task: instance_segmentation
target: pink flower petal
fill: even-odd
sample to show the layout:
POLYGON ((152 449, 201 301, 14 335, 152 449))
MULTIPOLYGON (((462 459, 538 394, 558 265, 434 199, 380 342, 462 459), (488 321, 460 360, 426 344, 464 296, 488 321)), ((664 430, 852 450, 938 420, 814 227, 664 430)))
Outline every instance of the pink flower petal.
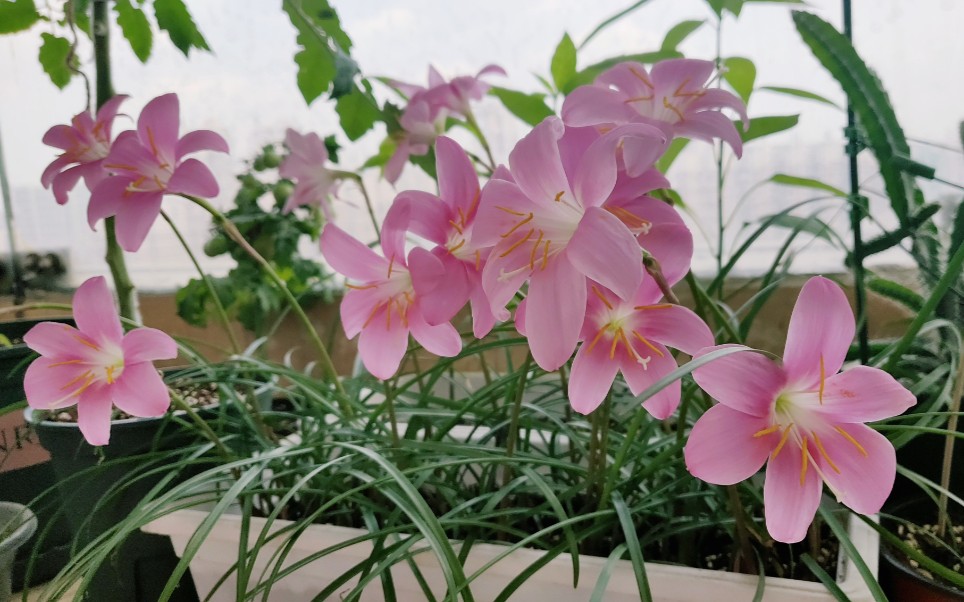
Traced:
POLYGON ((581 86, 572 91, 566 98, 562 108, 562 117, 566 125, 576 127, 616 123, 619 124, 628 122, 634 117, 635 113, 623 100, 619 93, 609 89, 597 86, 581 86))
POLYGON ((828 429, 819 434, 820 441, 826 454, 818 453, 819 449, 810 449, 811 456, 819 463, 825 481, 840 502, 861 514, 878 513, 892 490, 896 473, 896 456, 894 448, 887 438, 863 424, 848 424, 839 426, 842 431, 828 429))
POLYGON ((64 150, 69 150, 77 143, 77 137, 74 128, 68 125, 60 124, 52 127, 46 131, 42 139, 43 144, 64 150))
POLYGON ((491 307, 489 300, 486 296, 481 283, 481 276, 470 274, 470 301, 473 326, 473 333, 476 338, 480 339, 486 336, 491 331, 495 324, 496 320, 491 307))
POLYGON ((585 276, 596 281, 610 289, 622 299, 629 299, 637 290, 643 278, 643 272, 641 251, 635 238, 625 225, 611 213, 598 207, 588 207, 566 249, 566 253, 575 268, 585 276))
POLYGON ((382 280, 387 277, 388 261, 376 253, 366 245, 351 236, 334 224, 330 223, 325 226, 320 238, 320 247, 325 259, 332 267, 336 271, 350 279, 362 282, 370 282, 382 280))
POLYGON ((141 143, 149 148, 156 148, 158 153, 172 160, 176 155, 175 149, 178 141, 179 121, 179 103, 177 95, 172 92, 155 98, 144 107, 139 117, 137 130, 141 143))
MULTIPOLYGON (((88 378, 88 366, 81 363, 65 364, 63 359, 57 358, 40 357, 32 362, 25 371, 23 385, 29 407, 39 410, 51 410, 69 407, 77 403, 79 397, 73 393, 81 389, 88 378)), ((75 345, 81 345, 75 341, 75 345)))
POLYGON ((78 425, 83 436, 90 445, 99 446, 108 444, 110 436, 110 427, 112 411, 112 403, 109 394, 100 387, 92 387, 81 395, 81 399, 78 403, 78 425))
MULTIPOLYGON (((437 257, 444 271, 434 276, 433 289, 424 294, 418 292, 418 304, 427 324, 435 325, 450 321, 467 302, 470 295, 470 285, 465 264, 447 252, 437 257)), ((413 276, 413 283, 418 291, 418 285, 414 282, 416 274, 422 274, 421 263, 421 257, 422 253, 433 255, 419 248, 420 253, 416 254, 414 248, 409 257, 410 269, 413 276)))
POLYGON ((141 142, 134 131, 125 131, 118 135, 111 147, 110 152, 104 161, 103 167, 110 173, 123 175, 132 180, 141 176, 146 173, 153 173, 157 168, 157 160, 141 142))
POLYGON ((509 318, 505 308, 531 274, 530 263, 530 254, 522 246, 512 250, 515 238, 508 238, 503 240, 494 247, 482 271, 482 287, 489 300, 492 311, 499 321, 509 318))
POLYGON ((216 197, 219 191, 219 187, 215 178, 207 166, 195 159, 187 159, 176 167, 166 186, 167 192, 175 194, 184 194, 207 198, 216 197))
POLYGON ((87 212, 88 222, 92 230, 97 222, 103 219, 117 214, 121 207, 125 197, 126 189, 131 180, 124 177, 114 176, 103 180, 92 192, 87 212))
POLYGON ((789 382, 797 388, 805 390, 816 388, 822 373, 825 377, 835 374, 840 370, 855 333, 855 320, 847 297, 839 286, 824 277, 813 277, 804 284, 791 315, 783 360, 789 382))
MULTIPOLYGON (((637 177, 652 169, 654 164, 665 152, 668 144, 668 137, 662 134, 658 135, 655 127, 649 127, 653 134, 643 135, 626 136, 623 140, 622 150, 624 163, 626 167, 626 172, 629 177, 637 177)), ((636 127, 648 127, 641 124, 636 127)))
MULTIPOLYGON (((633 395, 641 395, 645 390, 670 373, 678 367, 676 361, 666 347, 652 341, 653 346, 660 352, 657 353, 636 339, 632 343, 638 356, 643 362, 625 355, 622 362, 622 372, 633 395)), ((681 399, 681 382, 676 380, 642 402, 642 406, 656 419, 663 420, 669 417, 678 407, 681 399)))
MULTIPOLYGON (((441 260, 426 249, 416 247, 410 253, 408 259, 413 288, 419 298, 432 293, 441 288, 444 289, 446 273, 445 267, 441 260)), ((443 289, 441 293, 446 294, 443 289)))
POLYGON ((833 422, 852 423, 872 422, 901 414, 916 403, 915 396, 889 374, 880 369, 863 366, 857 366, 826 379, 821 404, 819 398, 810 408, 833 422))
POLYGON ((409 329, 405 326, 396 314, 389 327, 384 316, 386 310, 382 309, 377 312, 371 324, 362 329, 359 339, 358 350, 364 366, 371 374, 380 379, 385 380, 393 376, 398 369, 401 361, 407 350, 409 329))
MULTIPOLYGON (((390 215, 400 211, 406 211, 408 222, 403 228, 414 234, 438 245, 446 244, 451 225, 449 224, 450 216, 450 210, 446 203, 436 196, 422 191, 410 190, 398 193, 389 211, 390 215), (402 205, 407 205, 409 209, 402 209, 402 205)), ((385 221, 391 221, 387 216, 385 221)))
POLYGON ((116 232, 119 245, 128 252, 135 252, 139 249, 159 214, 163 195, 160 193, 132 195, 126 202, 121 204, 116 215, 116 232))
POLYGON ((109 99, 98 109, 95 121, 95 125, 105 129, 105 133, 109 134, 111 129, 112 124, 119 110, 121 104, 130 97, 124 94, 116 95, 109 99))
POLYGON ((548 117, 516 144, 509 157, 510 169, 520 189, 533 203, 551 205, 560 194, 567 199, 573 199, 567 176, 563 169, 558 143, 564 133, 565 127, 557 117, 548 117))
POLYGON ((687 91, 700 90, 716 68, 713 61, 683 58, 660 61, 654 64, 651 71, 651 78, 657 86, 665 86, 673 88, 669 93, 678 88, 687 91))
POLYGON ((78 165, 62 172, 53 177, 52 188, 56 202, 61 205, 65 204, 68 199, 68 193, 75 187, 77 182, 85 171, 86 165, 78 165))
POLYGON ((462 342, 458 332, 450 323, 445 322, 434 325, 427 323, 419 311, 410 311, 408 317, 412 335, 418 343, 431 353, 444 357, 453 357, 461 351, 462 342))
POLYGON ((642 325, 639 329, 642 335, 648 339, 680 350, 688 354, 692 355, 704 347, 712 346, 715 341, 709 328, 701 318, 689 309, 678 305, 642 310, 642 325))
POLYGON ((98 344, 110 343, 119 346, 123 337, 123 331, 113 297, 108 287, 106 279, 101 276, 89 278, 76 291, 73 298, 73 315, 79 331, 90 337, 98 344))
MULTIPOLYGON (((694 379, 700 387, 716 400, 734 409, 754 416, 763 417, 768 416, 772 408, 774 401, 786 385, 786 375, 777 365, 759 353, 750 351, 743 353, 736 353, 719 358, 697 368, 693 372, 694 379)), ((695 355, 696 359, 713 351, 724 348, 739 347, 747 350, 751 348, 735 345, 720 345, 704 349, 695 355)))
POLYGON ((347 291, 339 306, 341 321, 347 338, 352 339, 360 332, 367 322, 373 321, 376 308, 386 302, 386 295, 377 288, 368 288, 364 289, 351 289, 347 291))
POLYGON ((478 177, 470 160, 460 145, 448 137, 442 136, 437 139, 435 148, 439 190, 441 198, 454 209, 459 207, 468 219, 471 207, 476 203, 479 192, 478 177))
POLYGON ((584 343, 577 352, 573 361, 569 380, 568 395, 573 409, 582 414, 588 414, 595 410, 604 400, 612 385, 619 368, 619 358, 610 359, 607 349, 602 345, 595 346, 592 351, 588 351, 589 345, 584 343))
POLYGON ((742 140, 736 128, 730 119, 718 111, 704 111, 696 114, 687 115, 686 119, 675 125, 675 135, 710 141, 714 138, 719 138, 729 144, 738 158, 742 157, 742 140))
POLYGON ((530 282, 526 311, 526 327, 533 358, 540 367, 547 371, 554 371, 567 361, 575 349, 586 312, 586 278, 575 268, 563 254, 548 262, 546 269, 534 271, 530 282))
POLYGON ((77 338, 80 333, 70 325, 52 322, 41 322, 32 327, 23 337, 24 342, 33 350, 43 356, 64 359, 83 357, 77 338))
MULTIPOLYGON (((45 189, 50 187, 55 177, 62 171, 64 167, 72 163, 72 159, 62 154, 47 166, 41 176, 41 184, 45 189)), ((68 126, 60 126, 64 128, 68 126)))
POLYGON ((407 140, 401 140, 397 142, 395 150, 383 168, 383 177, 390 183, 394 184, 398 179, 407 162, 409 157, 412 153, 411 147, 407 140))
POLYGON ((768 532, 775 540, 785 543, 794 543, 802 540, 806 536, 807 530, 815 515, 821 497, 822 481, 815 466, 808 459, 808 468, 804 475, 802 450, 796 442, 790 440, 775 457, 771 457, 767 467, 764 488, 765 519, 768 532))
POLYGON ((705 412, 693 426, 684 449, 684 456, 687 469, 692 475, 706 482, 719 485, 732 485, 753 476, 764 465, 771 450, 776 446, 779 436, 773 433, 759 437, 753 435, 770 426, 767 419, 748 415, 718 403, 705 412))
POLYGON ((171 401, 169 391, 158 371, 148 361, 139 363, 126 363, 121 375, 109 388, 113 403, 121 410, 133 416, 140 417, 152 417, 161 416, 169 409, 171 401))
POLYGON ((213 151, 225 153, 230 153, 229 148, 227 143, 221 135, 209 130, 196 130, 188 133, 179 140, 176 144, 176 160, 180 161, 185 155, 201 151, 213 151))
POLYGON ((161 330, 145 327, 141 327, 132 330, 125 335, 121 344, 124 357, 125 365, 164 359, 174 359, 177 355, 178 351, 176 342, 171 337, 161 330))

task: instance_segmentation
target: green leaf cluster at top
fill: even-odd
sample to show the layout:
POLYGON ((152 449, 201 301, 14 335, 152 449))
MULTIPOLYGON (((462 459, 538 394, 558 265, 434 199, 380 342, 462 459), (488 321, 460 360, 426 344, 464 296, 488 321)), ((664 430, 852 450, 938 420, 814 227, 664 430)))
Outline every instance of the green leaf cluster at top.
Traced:
MULTIPOLYGON (((305 241, 317 241, 323 224, 321 212, 315 208, 284 213, 282 209, 293 189, 291 181, 273 176, 281 160, 276 145, 267 145, 252 163, 249 171, 238 177, 241 187, 235 198, 235 207, 224 213, 258 252, 268 260, 284 281, 289 291, 304 304, 316 301, 332 302, 338 289, 330 273, 319 262, 300 256, 299 247, 305 241)), ((238 320, 244 328, 258 337, 268 334, 286 306, 284 298, 277 288, 263 278, 260 266, 228 239, 224 232, 215 226, 211 238, 204 246, 205 254, 212 257, 228 254, 237 264, 226 276, 209 278, 228 314, 238 320)), ((191 325, 202 327, 206 325, 215 308, 210 289, 201 279, 193 279, 176 293, 178 315, 191 325)), ((335 151, 333 139, 325 141, 335 151)))

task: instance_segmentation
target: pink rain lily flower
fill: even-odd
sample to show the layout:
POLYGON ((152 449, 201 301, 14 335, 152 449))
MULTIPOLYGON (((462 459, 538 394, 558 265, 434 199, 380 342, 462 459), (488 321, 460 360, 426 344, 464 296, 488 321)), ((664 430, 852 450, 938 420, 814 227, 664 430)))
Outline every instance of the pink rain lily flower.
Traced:
MULTIPOLYGON (((663 301, 661 291, 651 278, 646 278, 630 301, 623 301, 603 286, 590 282, 586 314, 580 337, 583 342, 574 357, 569 380, 569 398, 574 410, 586 415, 596 409, 606 397, 617 374, 622 373, 633 395, 638 395, 679 366, 666 345, 690 354, 713 344, 713 336, 707 325, 690 309, 663 301)), ((680 405, 681 383, 677 380, 642 403, 643 407, 657 419, 666 419, 680 405)))
MULTIPOLYGON (((693 373, 696 383, 720 403, 708 410, 694 425, 685 450, 686 466, 694 476, 713 484, 730 485, 750 477, 767 463, 764 491, 766 525, 774 540, 790 543, 802 540, 816 512, 824 481, 840 502, 862 515, 878 512, 892 489, 896 471, 895 449, 888 439, 863 423, 898 415, 916 403, 914 395, 883 370, 860 366, 839 372, 855 331, 855 320, 844 292, 836 285, 823 277, 813 277, 804 285, 791 317, 782 367, 757 353, 735 353, 699 367, 693 373)), ((707 348, 699 356, 718 348, 707 348)))
POLYGON ((331 197, 335 195, 337 188, 337 179, 334 171, 325 166, 329 157, 324 141, 315 133, 301 134, 290 128, 286 130, 285 143, 290 152, 279 167, 279 176, 295 181, 295 186, 282 211, 288 213, 298 206, 311 205, 319 206, 328 222, 332 220, 331 197))
MULTIPOLYGON (((404 232, 386 219, 382 229, 381 244, 384 258, 333 224, 326 225, 319 242, 325 258, 334 269, 355 282, 347 284, 348 290, 340 305, 342 325, 349 340, 359 334, 359 354, 367 370, 377 378, 388 379, 396 372, 407 349, 409 332, 426 350, 439 356, 452 357, 461 351, 461 339, 456 329, 449 323, 430 325, 423 316, 422 298, 443 284, 444 268, 437 258, 424 249, 413 249, 406 260, 403 238, 404 232)), ((402 215, 398 219, 404 224, 408 216, 402 215)))
POLYGON ((28 367, 23 381, 28 404, 36 410, 58 410, 76 405, 78 425, 85 439, 92 445, 106 445, 109 441, 112 404, 128 414, 139 417, 162 416, 170 406, 169 392, 157 370, 151 365, 154 360, 175 358, 178 346, 170 336, 154 328, 136 328, 124 334, 111 294, 103 277, 95 277, 88 280, 77 289, 73 299, 73 311, 77 329, 61 323, 43 322, 33 327, 24 337, 26 344, 41 356, 28 367))
POLYGON ((580 126, 599 126, 638 122, 650 124, 661 128, 671 137, 679 136, 705 140, 719 138, 728 143, 739 157, 742 152, 742 141, 734 125, 719 109, 730 108, 738 113, 745 128, 748 122, 744 103, 732 93, 716 88, 708 88, 707 84, 715 68, 714 62, 694 59, 671 59, 654 64, 651 73, 642 63, 626 62, 618 64, 599 75, 593 84, 577 88, 565 100, 561 114, 567 125, 580 126))
POLYGON ((574 154, 564 140, 565 128, 560 119, 551 116, 533 129, 510 153, 509 164, 513 181, 492 178, 485 187, 472 236, 478 246, 493 245, 482 274, 482 285, 497 319, 508 319, 505 307, 527 279, 529 283, 525 318, 533 357, 544 370, 555 370, 565 363, 575 349, 586 312, 586 281, 588 277, 613 291, 620 299, 630 299, 643 281, 642 251, 632 231, 615 215, 603 207, 613 190, 617 179, 616 148, 631 138, 652 148, 652 161, 665 149, 665 138, 654 128, 638 124, 619 127, 590 143, 584 152, 574 154))
POLYGON ((391 184, 396 182, 411 155, 426 155, 438 136, 444 132, 448 110, 441 106, 434 105, 425 97, 426 93, 420 93, 413 97, 399 119, 402 130, 393 135, 396 145, 395 149, 384 168, 383 175, 391 184))
POLYGON ((409 231, 435 244, 431 252, 439 259, 445 272, 444 285, 422 298, 422 306, 425 318, 431 324, 447 322, 469 301, 471 305, 474 335, 480 339, 490 332, 495 323, 495 318, 481 284, 482 269, 488 256, 489 248, 476 246, 472 233, 481 195, 478 177, 471 161, 463 149, 452 139, 443 136, 438 138, 436 145, 436 160, 439 190, 439 196, 419 191, 404 191, 398 195, 386 218, 387 222, 394 221, 394 213, 408 212, 409 231))
POLYGON ((193 131, 179 138, 179 103, 176 94, 167 94, 151 100, 144 108, 138 120, 137 130, 124 132, 117 137, 103 166, 111 174, 94 189, 88 209, 88 221, 92 228, 101 219, 115 215, 118 242, 123 249, 134 252, 138 250, 159 213, 162 199, 165 194, 186 194, 208 198, 218 195, 219 188, 214 176, 204 164, 195 159, 184 159, 185 155, 204 150, 228 152, 228 146, 221 136, 209 130, 193 131))
POLYGON ((483 81, 482 77, 488 75, 496 75, 507 76, 505 70, 498 65, 490 64, 483 68, 474 76, 458 76, 448 81, 433 67, 429 66, 428 87, 396 81, 391 82, 393 86, 411 99, 420 94, 424 96, 434 108, 445 108, 460 116, 467 117, 471 112, 470 101, 480 101, 490 88, 489 84, 483 81))
POLYGON ((69 125, 56 125, 49 129, 43 137, 43 143, 64 150, 43 172, 41 182, 45 189, 52 187, 57 204, 66 204, 68 195, 82 176, 88 189, 92 190, 109 174, 101 167, 110 150, 112 125, 121 103, 127 99, 127 95, 119 95, 107 100, 97 113, 96 118, 86 111, 75 116, 69 125))

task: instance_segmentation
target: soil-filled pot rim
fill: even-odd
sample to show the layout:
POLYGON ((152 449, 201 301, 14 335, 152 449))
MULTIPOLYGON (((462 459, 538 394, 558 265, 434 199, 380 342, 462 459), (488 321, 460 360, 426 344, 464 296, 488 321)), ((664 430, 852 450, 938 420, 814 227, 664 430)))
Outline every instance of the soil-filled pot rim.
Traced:
POLYGON ((37 519, 33 512, 24 505, 12 502, 0 502, 0 534, 5 533, 9 524, 19 516, 23 517, 19 526, 13 532, 6 535, 0 540, 0 556, 16 550, 26 542, 36 531, 38 524, 37 519))
POLYGON ((881 558, 904 578, 913 583, 916 588, 925 590, 945 596, 947 600, 960 600, 962 596, 962 590, 932 579, 928 579, 909 565, 904 557, 893 550, 890 546, 881 545, 881 558))
MULTIPOLYGON (((78 422, 65 422, 40 419, 38 415, 40 411, 30 407, 24 408, 24 417, 29 424, 36 425, 42 424, 46 428, 79 429, 78 422)), ((163 420, 169 416, 177 416, 184 415, 184 410, 176 410, 157 417, 136 417, 121 419, 111 420, 112 427, 119 427, 123 428, 127 425, 138 425, 163 420)))

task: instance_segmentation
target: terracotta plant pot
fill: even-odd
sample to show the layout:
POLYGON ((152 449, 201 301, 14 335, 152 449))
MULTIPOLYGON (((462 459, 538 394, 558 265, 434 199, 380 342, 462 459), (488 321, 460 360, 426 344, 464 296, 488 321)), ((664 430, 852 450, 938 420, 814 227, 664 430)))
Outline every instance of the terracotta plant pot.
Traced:
POLYGON ((37 528, 37 519, 31 511, 24 505, 10 502, 0 502, 0 602, 9 602, 11 594, 11 581, 14 558, 17 552, 33 535, 37 528))

